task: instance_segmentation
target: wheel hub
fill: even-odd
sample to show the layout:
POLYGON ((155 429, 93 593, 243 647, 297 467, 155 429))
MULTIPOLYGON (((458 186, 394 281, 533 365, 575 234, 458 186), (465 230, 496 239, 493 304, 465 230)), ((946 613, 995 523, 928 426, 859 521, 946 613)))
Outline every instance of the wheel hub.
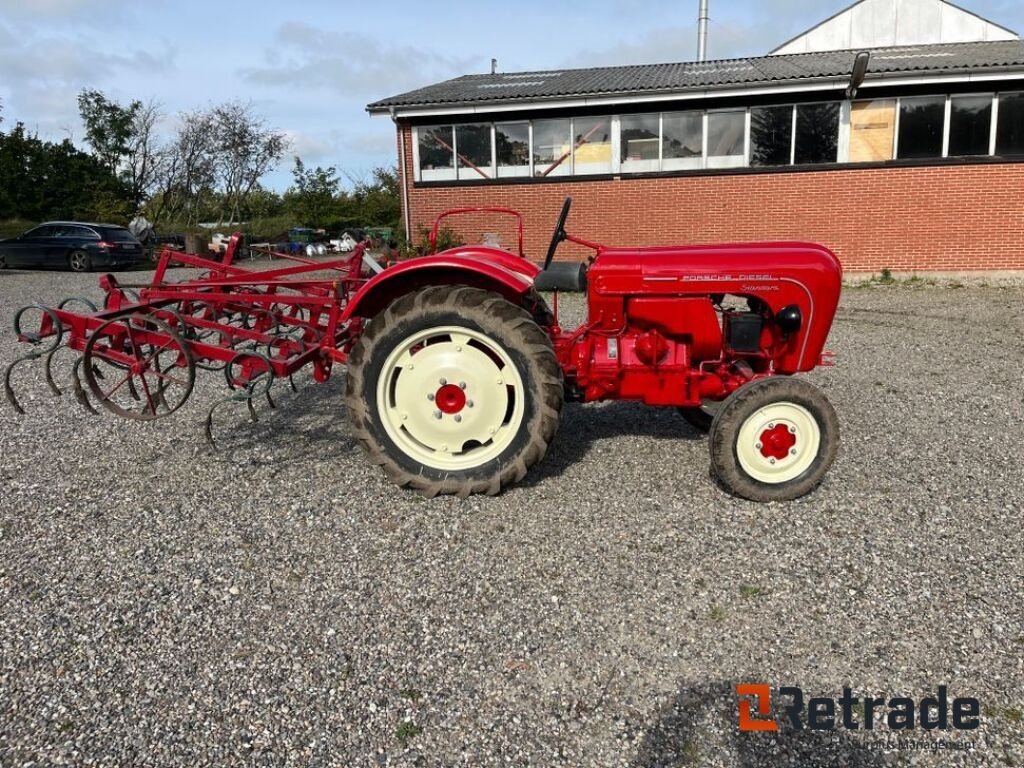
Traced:
POLYGON ((769 484, 780 484, 796 479, 811 467, 816 457, 821 440, 820 427, 810 412, 799 404, 783 401, 779 401, 765 406, 752 413, 744 422, 738 433, 735 448, 736 456, 742 469, 753 479, 769 484))
POLYGON ((761 435, 759 439, 761 445, 760 452, 767 459, 783 460, 789 457, 797 442, 795 427, 780 423, 769 427, 761 435))
POLYGON ((434 396, 434 401, 438 410, 445 414, 452 415, 460 413, 466 405, 467 397, 464 389, 459 386, 452 384, 445 384, 438 389, 434 396))

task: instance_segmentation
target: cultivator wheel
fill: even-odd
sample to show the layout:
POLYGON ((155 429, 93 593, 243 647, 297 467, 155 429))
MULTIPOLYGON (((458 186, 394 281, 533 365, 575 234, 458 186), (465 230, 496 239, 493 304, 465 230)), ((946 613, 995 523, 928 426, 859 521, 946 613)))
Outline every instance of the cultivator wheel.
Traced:
POLYGON ((369 325, 349 358, 346 401, 353 429, 361 445, 398 485, 412 487, 425 495, 495 493, 522 478, 530 467, 542 459, 558 427, 563 397, 562 375, 549 338, 525 311, 495 294, 466 286, 431 287, 396 301, 369 325))
POLYGON ((738 389, 725 400, 714 422, 710 438, 711 471, 716 480, 729 492, 747 499, 760 502, 793 500, 808 493, 819 485, 833 462, 839 448, 839 426, 835 410, 821 391, 805 380, 779 376, 757 380, 738 389))
POLYGON ((188 345, 165 321, 152 316, 133 315, 125 319, 112 319, 102 324, 90 335, 83 352, 81 372, 94 399, 107 410, 124 418, 143 421, 149 421, 169 415, 182 406, 191 394, 195 380, 195 365, 188 345))

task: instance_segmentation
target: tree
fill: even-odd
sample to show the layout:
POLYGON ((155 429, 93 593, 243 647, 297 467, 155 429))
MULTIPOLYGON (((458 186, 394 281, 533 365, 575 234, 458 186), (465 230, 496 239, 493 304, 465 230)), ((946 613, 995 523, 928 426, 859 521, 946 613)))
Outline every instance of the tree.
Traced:
POLYGON ((213 168, 220 190, 225 194, 219 222, 237 221, 242 207, 250 194, 264 175, 275 167, 283 156, 290 143, 285 134, 268 128, 264 120, 256 115, 251 104, 229 102, 212 108, 208 114, 213 137, 213 168))
POLYGON ((133 101, 127 108, 109 99, 102 92, 92 89, 83 89, 78 96, 79 112, 86 129, 86 140, 96 157, 113 173, 118 173, 123 158, 127 155, 135 124, 136 114, 142 107, 141 101, 133 101))
POLYGON ((400 224, 401 210, 397 169, 378 167, 372 171, 371 180, 358 182, 354 185, 353 194, 361 219, 367 225, 397 228, 400 224))
POLYGON ((16 123, 9 133, 0 133, 0 218, 20 218, 32 220, 56 219, 119 219, 128 216, 130 205, 126 189, 117 177, 96 158, 75 148, 68 138, 58 143, 42 141, 37 135, 29 133, 21 123, 16 123))
POLYGON ((157 171, 161 158, 162 149, 158 143, 156 129, 163 116, 160 105, 152 100, 138 106, 134 112, 130 135, 126 146, 123 175, 129 188, 131 197, 137 209, 153 194, 157 178, 157 171))
POLYGON ((327 218, 336 207, 335 202, 340 190, 340 182, 335 167, 307 169, 299 156, 295 156, 293 172, 294 186, 286 193, 290 209, 305 226, 320 227, 327 225, 327 218))

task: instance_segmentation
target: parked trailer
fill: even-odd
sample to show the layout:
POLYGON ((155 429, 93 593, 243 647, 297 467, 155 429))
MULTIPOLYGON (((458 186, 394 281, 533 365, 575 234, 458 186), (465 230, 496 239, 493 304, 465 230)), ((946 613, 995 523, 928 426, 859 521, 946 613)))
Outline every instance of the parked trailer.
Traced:
MULTIPOLYGON (((427 495, 496 493, 521 479, 544 456, 557 430, 563 402, 625 399, 678 409, 695 428, 710 432, 711 473, 727 491, 757 501, 790 500, 810 492, 822 481, 839 448, 838 420, 820 390, 795 375, 832 362, 824 347, 840 297, 841 267, 834 253, 807 242, 613 249, 565 232, 572 199, 566 198, 543 265, 549 269, 559 244, 567 239, 595 253, 580 272, 587 285, 588 317, 577 329, 562 329, 557 317, 557 292, 551 309, 533 287, 541 270, 525 258, 519 224, 519 255, 489 246, 463 246, 397 264, 367 278, 363 274, 363 245, 338 260, 320 262, 280 253, 292 265, 263 272, 234 265, 241 235, 234 235, 220 262, 165 250, 151 283, 126 285, 107 274, 99 281, 107 296, 102 311, 77 298, 52 308, 34 304, 15 313, 15 331, 31 350, 8 367, 4 378, 6 398, 22 413, 12 387, 12 370, 25 361, 43 359, 47 383, 60 395, 51 370, 55 352, 64 347, 79 352, 71 378, 77 400, 95 413, 94 403, 126 419, 151 420, 172 414, 189 399, 199 369, 220 371, 231 392, 225 401, 245 401, 255 419, 254 400, 268 399, 273 383, 311 365, 315 381, 327 381, 335 364, 346 365, 346 402, 354 436, 394 482, 427 495), (173 283, 166 275, 174 264, 203 268, 202 276, 173 283)), ((519 215, 506 209, 456 209, 438 218, 463 213, 492 212, 519 215)), ((214 405, 206 420, 210 437, 214 405)))

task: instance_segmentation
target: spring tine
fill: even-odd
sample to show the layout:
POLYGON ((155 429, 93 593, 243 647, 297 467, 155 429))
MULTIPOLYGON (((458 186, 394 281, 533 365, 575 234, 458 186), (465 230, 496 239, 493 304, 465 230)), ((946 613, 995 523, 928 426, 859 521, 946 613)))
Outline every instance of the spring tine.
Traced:
POLYGON ((297 393, 298 390, 293 379, 293 376, 289 373, 288 378, 289 385, 293 392, 297 393))
POLYGON ((246 401, 250 415, 251 421, 255 423, 259 421, 258 417, 251 398, 247 398, 246 401))
POLYGON ((273 410, 277 408, 277 407, 268 390, 265 396, 270 408, 273 410))
POLYGON ((46 356, 44 362, 45 379, 50 389, 56 397, 62 396, 63 392, 56 383, 53 377, 52 370, 52 365, 54 354, 62 347, 57 347, 49 352, 46 356))
POLYGON ((75 363, 72 369, 73 389, 76 400, 87 410, 94 415, 98 415, 98 411, 92 405, 81 383, 79 373, 79 369, 83 358, 79 358, 75 363))
POLYGON ((216 450, 217 446, 213 437, 213 413, 219 403, 215 403, 209 410, 205 421, 204 430, 206 442, 211 447, 216 450))
POLYGON ((97 379, 104 380, 105 376, 101 369, 97 365, 93 364, 92 369, 94 375, 97 379))
POLYGON ((132 398, 138 402, 141 402, 141 398, 134 384, 133 379, 135 377, 132 377, 127 380, 127 386, 130 394, 132 398))
POLYGON ((17 399, 13 390, 11 383, 11 378, 13 370, 18 364, 27 360, 35 359, 36 355, 27 355, 14 360, 6 369, 4 376, 4 388, 5 398, 19 415, 25 415, 25 411, 17 399))

